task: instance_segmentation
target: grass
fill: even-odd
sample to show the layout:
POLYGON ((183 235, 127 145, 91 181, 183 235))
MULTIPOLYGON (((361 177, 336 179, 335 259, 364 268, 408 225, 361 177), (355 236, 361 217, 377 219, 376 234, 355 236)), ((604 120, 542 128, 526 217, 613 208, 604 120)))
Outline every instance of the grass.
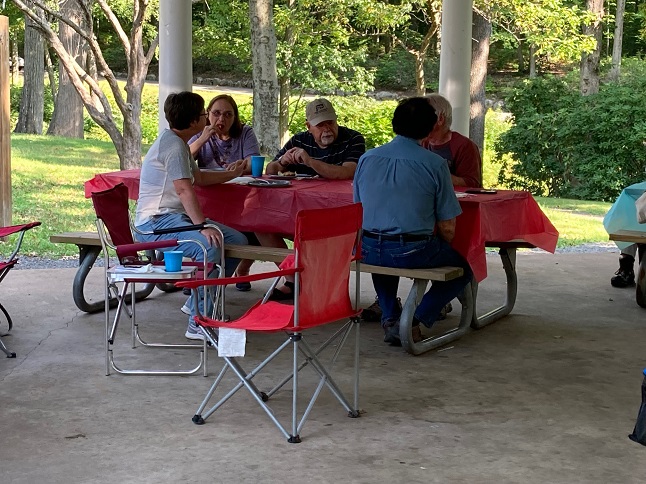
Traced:
MULTIPOLYGON (((12 142, 13 224, 38 220, 44 224, 26 235, 21 253, 27 255, 36 255, 55 258, 66 256, 76 256, 78 252, 75 246, 53 244, 49 242, 49 235, 62 232, 95 230, 94 213, 90 200, 85 198, 83 184, 97 173, 119 170, 118 158, 112 143, 95 140, 77 140, 45 136, 21 135, 13 134, 12 142)), ((537 201, 560 233, 559 248, 587 243, 608 242, 608 237, 601 223, 602 217, 610 207, 610 203, 536 197, 537 201)), ((0 243, 0 255, 6 257, 13 248, 13 244, 0 243)))

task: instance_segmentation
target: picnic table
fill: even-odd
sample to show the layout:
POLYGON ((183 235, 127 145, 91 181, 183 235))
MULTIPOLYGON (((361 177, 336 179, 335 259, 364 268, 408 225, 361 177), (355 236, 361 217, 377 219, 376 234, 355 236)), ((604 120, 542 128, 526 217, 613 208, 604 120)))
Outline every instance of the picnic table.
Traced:
POLYGON ((624 249, 633 244, 637 244, 639 248, 639 267, 636 280, 636 300, 639 306, 646 308, 646 258, 642 256, 646 251, 646 224, 640 224, 637 219, 635 202, 646 190, 646 182, 641 182, 627 187, 623 190, 604 218, 603 225, 609 235, 610 240, 613 240, 620 249, 624 249))
MULTIPOLYGON (((205 215, 210 218, 241 231, 279 233, 292 236, 297 212, 304 209, 326 208, 353 203, 352 180, 328 180, 317 178, 292 181, 292 185, 282 188, 265 188, 229 183, 206 187, 194 187, 205 215)), ((457 217, 456 234, 452 245, 469 263, 478 282, 486 278, 487 270, 485 247, 496 243, 537 247, 554 253, 559 234, 529 192, 501 190, 494 194, 465 194, 458 199, 464 213, 457 217)), ((98 174, 84 185, 87 198, 94 191, 106 190, 122 182, 128 187, 130 199, 136 200, 138 196, 140 169, 98 174)))
MULTIPOLYGON (((414 311, 430 280, 455 277, 450 268, 438 268, 437 274, 419 269, 397 269, 397 276, 413 278, 413 285, 406 300, 400 320, 400 334, 403 346, 409 353, 419 354, 461 337, 470 328, 479 329, 509 314, 514 308, 517 292, 516 253, 517 248, 535 247, 554 252, 558 238, 557 231, 528 192, 503 190, 490 194, 468 194, 458 188, 456 192, 463 212, 457 219, 456 232, 452 245, 469 263, 474 273, 474 279, 460 301, 462 308, 458 327, 420 342, 413 342, 410 332, 414 311), (481 315, 477 311, 478 283, 487 277, 486 247, 497 247, 506 277, 506 292, 503 304, 481 315)), ((230 183, 206 187, 195 187, 195 191, 206 216, 241 231, 281 233, 288 236, 293 234, 296 215, 300 210, 333 207, 353 202, 352 180, 294 179, 290 185, 280 188, 259 187, 230 183)), ((130 199, 136 200, 138 196, 140 170, 127 170, 96 175, 85 184, 86 197, 93 192, 108 189, 122 182, 128 187, 130 199)), ((394 269, 363 265, 361 271, 370 273, 394 269)))

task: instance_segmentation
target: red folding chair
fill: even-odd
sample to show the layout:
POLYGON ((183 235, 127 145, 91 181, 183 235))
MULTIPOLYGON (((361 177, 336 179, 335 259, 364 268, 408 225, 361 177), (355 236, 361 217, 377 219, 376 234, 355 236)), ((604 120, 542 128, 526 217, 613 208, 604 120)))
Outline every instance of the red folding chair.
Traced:
MULTIPOLYGON (((31 222, 31 223, 19 225, 0 227, 0 239, 15 234, 19 234, 17 238, 15 248, 7 260, 0 262, 0 282, 2 282, 8 273, 18 262, 17 256, 21 246, 25 233, 29 230, 42 224, 39 222, 31 222)), ((8 326, 8 330, 11 330, 13 325, 12 320, 8 312, 0 302, 0 310, 6 321, 8 326)), ((4 352, 8 358, 16 358, 16 352, 10 352, 2 341, 2 336, 7 336, 0 334, 0 350, 4 352)))
MULTIPOLYGON (((200 344, 184 344, 152 343, 142 340, 135 316, 136 284, 167 284, 189 279, 205 279, 212 269, 213 265, 207 265, 205 271, 203 264, 195 262, 183 262, 181 273, 167 273, 162 269, 163 263, 155 260, 154 251, 176 247, 178 244, 190 242, 199 245, 203 252, 203 260, 207 260, 207 248, 198 241, 189 239, 185 240, 171 239, 152 242, 135 242, 131 226, 127 187, 123 184, 119 184, 114 187, 91 195, 97 218, 97 229, 101 240, 104 257, 105 291, 105 342, 106 376, 111 370, 123 374, 148 375, 181 375, 196 374, 202 367, 204 376, 207 376, 207 342, 200 344), (157 370, 123 369, 116 365, 113 354, 113 346, 115 342, 119 322, 124 313, 131 319, 131 342, 133 350, 138 345, 154 348, 201 349, 199 363, 196 367, 186 370, 157 370), (118 302, 115 313, 114 320, 110 321, 110 296, 116 297, 118 302), (134 266, 146 266, 151 263, 153 272, 137 273, 134 266), (114 264, 109 255, 116 252, 118 264, 114 264), (128 289, 131 289, 131 297, 127 298, 128 289), (152 252, 153 256, 141 254, 152 252)), ((201 224, 156 231, 155 234, 173 233, 211 227, 219 230, 216 225, 201 224)), ((223 311, 223 291, 216 293, 205 291, 205 298, 211 298, 219 311, 223 311)), ((224 251, 221 251, 220 274, 224 276, 224 251)))
POLYGON ((224 365, 193 418, 194 423, 201 424, 236 392, 244 386, 291 444, 300 442, 300 432, 322 389, 327 387, 351 417, 358 417, 359 309, 358 310, 359 286, 360 233, 362 222, 362 209, 360 203, 331 209, 303 210, 297 216, 294 243, 295 253, 283 262, 279 271, 248 276, 202 281, 180 282, 177 286, 195 288, 204 285, 222 285, 291 275, 295 276, 294 305, 289 305, 267 300, 275 284, 270 289, 264 299, 256 304, 237 320, 228 322, 201 315, 196 316, 196 323, 203 328, 210 343, 217 347, 219 339, 218 328, 231 328, 262 333, 284 331, 289 338, 250 372, 245 372, 234 357, 223 357, 224 365), (334 342, 338 343, 332 356, 331 363, 335 362, 352 329, 355 329, 354 367, 354 403, 350 404, 318 356, 334 342), (284 350, 291 347, 293 351, 292 371, 268 392, 260 391, 252 381, 262 369, 284 350), (289 432, 266 402, 291 379, 292 385, 291 427, 289 432), (306 367, 313 368, 320 379, 298 422, 299 372, 306 367), (305 340, 306 330, 344 319, 350 319, 316 351, 305 340), (229 368, 240 381, 204 414, 203 412, 229 368), (349 292, 350 264, 356 259, 356 287, 353 304, 349 292))

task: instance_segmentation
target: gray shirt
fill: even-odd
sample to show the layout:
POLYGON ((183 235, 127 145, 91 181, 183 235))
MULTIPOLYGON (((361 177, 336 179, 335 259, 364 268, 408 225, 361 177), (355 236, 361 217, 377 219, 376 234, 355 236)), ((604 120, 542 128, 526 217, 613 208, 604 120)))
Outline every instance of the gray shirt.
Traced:
POLYGON ((155 141, 144 158, 140 175, 139 194, 134 225, 139 226, 147 222, 152 216, 170 213, 185 213, 185 210, 172 182, 179 179, 190 179, 193 183, 193 171, 198 169, 196 164, 191 155, 187 144, 176 134, 172 130, 166 129, 155 141))

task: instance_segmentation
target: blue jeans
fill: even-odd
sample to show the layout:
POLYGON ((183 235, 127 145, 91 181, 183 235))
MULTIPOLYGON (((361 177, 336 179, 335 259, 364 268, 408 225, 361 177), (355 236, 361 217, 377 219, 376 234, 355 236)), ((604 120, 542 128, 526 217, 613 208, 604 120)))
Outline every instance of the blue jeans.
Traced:
MULTIPOLYGON (((464 275, 449 281, 434 281, 431 287, 425 294, 415 312, 415 317, 427 327, 431 327, 438 318, 442 309, 446 304, 459 295, 472 278, 472 271, 465 259, 452 248, 448 242, 436 236, 429 236, 428 240, 405 242, 401 240, 385 240, 381 238, 370 238, 363 236, 362 241, 362 261, 368 264, 387 267, 402 268, 430 268, 444 266, 462 267, 464 275)), ((397 303, 397 294, 399 277, 386 275, 372 274, 372 278, 382 312, 382 324, 388 320, 393 321, 399 319, 401 312, 397 303)))
MULTIPOLYGON (((209 245, 208 241, 198 230, 156 235, 148 235, 136 234, 137 240, 144 242, 172 239, 185 240, 191 239, 201 242, 207 249, 208 262, 220 264, 220 249, 209 245)), ((193 225, 187 214, 172 213, 152 217, 149 221, 137 227, 140 231, 149 232, 154 230, 171 228, 180 226, 193 225)), ((225 244, 247 245, 247 239, 243 234, 231 228, 208 219, 206 223, 217 225, 223 233, 225 244)), ((182 250, 185 256, 199 262, 203 262, 203 250, 195 243, 182 243, 174 248, 162 249, 162 251, 171 250, 182 250)), ((239 263, 239 259, 231 258, 225 258, 225 276, 231 276, 239 263)), ((210 301, 205 313, 203 291, 200 287, 198 304, 201 314, 211 315, 213 301, 210 301)), ((191 315, 189 319, 190 322, 195 314, 191 295, 186 305, 191 308, 191 315)), ((208 276, 217 276, 213 270, 208 276)))

